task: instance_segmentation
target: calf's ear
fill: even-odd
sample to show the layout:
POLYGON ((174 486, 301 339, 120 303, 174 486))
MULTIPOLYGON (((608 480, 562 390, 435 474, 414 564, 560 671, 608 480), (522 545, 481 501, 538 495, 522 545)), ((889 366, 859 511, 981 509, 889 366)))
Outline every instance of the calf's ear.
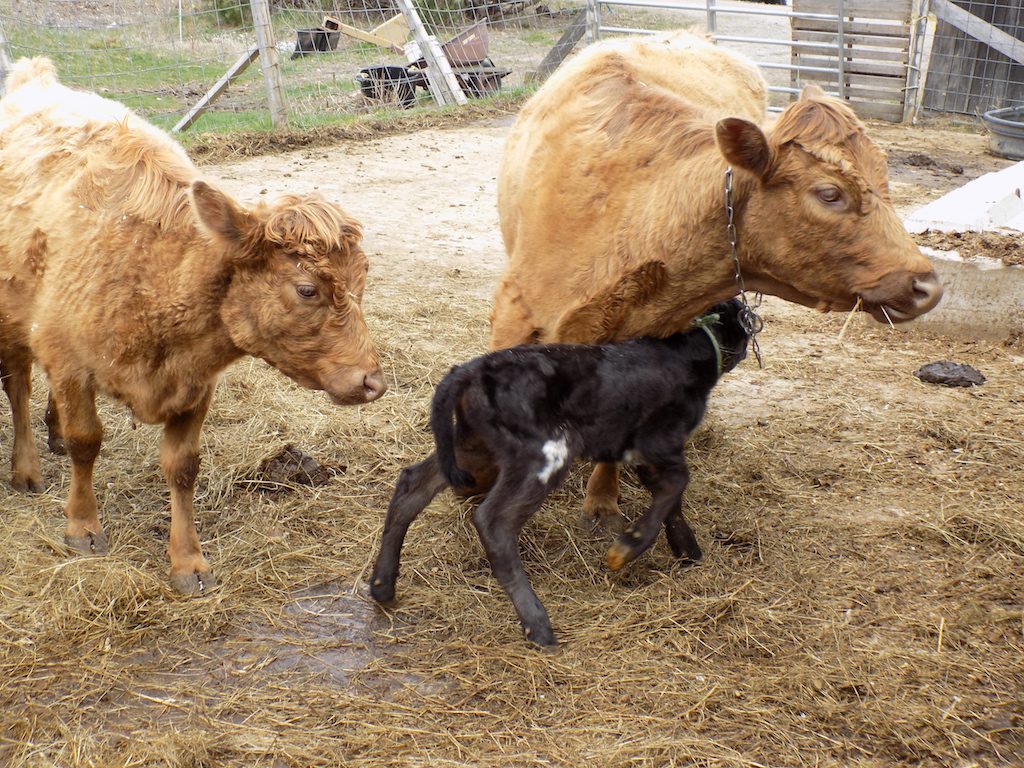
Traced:
POLYGON ((204 229, 215 238, 230 246, 237 246, 246 238, 253 225, 252 216, 227 195, 203 181, 196 180, 191 186, 191 201, 199 222, 204 229))
POLYGON ((730 117, 720 120, 716 125, 716 138, 721 153, 734 168, 741 168, 762 178, 766 176, 772 163, 773 155, 766 136, 756 124, 743 119, 730 117))

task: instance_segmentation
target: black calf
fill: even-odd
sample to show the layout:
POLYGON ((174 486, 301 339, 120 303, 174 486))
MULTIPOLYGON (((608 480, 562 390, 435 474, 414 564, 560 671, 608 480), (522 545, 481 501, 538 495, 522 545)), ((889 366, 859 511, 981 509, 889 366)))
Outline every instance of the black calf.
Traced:
POLYGON ((435 391, 431 415, 437 453, 402 471, 388 509, 380 551, 371 578, 371 594, 379 603, 393 600, 402 544, 409 525, 440 491, 447 487, 473 487, 475 478, 456 464, 455 449, 462 435, 471 434, 492 455, 500 470, 496 484, 472 517, 495 574, 511 598, 529 640, 545 647, 557 643, 546 611, 532 589, 520 559, 517 536, 548 495, 563 482, 574 459, 583 457, 603 462, 637 463, 639 478, 653 496, 649 509, 610 547, 607 565, 615 571, 647 550, 663 527, 674 555, 698 561, 703 554, 681 510, 681 498, 689 478, 684 452, 684 442, 704 417, 708 395, 720 376, 745 357, 748 337, 740 320, 741 304, 735 300, 714 306, 701 327, 664 339, 639 339, 604 345, 525 345, 485 355, 452 369, 435 391))

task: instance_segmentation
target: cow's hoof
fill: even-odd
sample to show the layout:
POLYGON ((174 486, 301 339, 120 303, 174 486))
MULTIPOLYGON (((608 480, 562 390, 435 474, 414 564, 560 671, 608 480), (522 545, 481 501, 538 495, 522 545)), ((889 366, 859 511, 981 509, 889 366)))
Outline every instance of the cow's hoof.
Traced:
POLYGON ((386 583, 379 579, 374 579, 370 584, 369 591, 372 598, 378 603, 386 606, 391 605, 395 602, 395 587, 394 583, 386 583))
POLYGON ((44 486, 40 477, 26 477, 16 476, 12 478, 12 486, 16 491, 32 493, 40 493, 44 490, 44 486))
POLYGON ((630 545, 618 539, 607 552, 607 565, 610 570, 615 571, 620 569, 637 557, 640 552, 630 545))
POLYGON ((66 455, 67 453, 65 442, 62 437, 48 437, 48 450, 55 455, 66 455))
POLYGON ((95 533, 87 531, 84 535, 78 536, 73 536, 65 535, 65 543, 69 548, 82 554, 97 555, 106 555, 109 550, 109 544, 106 534, 102 531, 95 533))
POLYGON ((622 532, 628 524, 626 519, 618 510, 617 505, 612 510, 603 509, 595 512, 585 506, 579 517, 579 525, 582 530, 591 534, 615 535, 622 532))
POLYGON ((172 588, 177 592, 184 595, 198 595, 207 593, 217 588, 217 580, 211 570, 197 572, 171 574, 170 581, 172 588))

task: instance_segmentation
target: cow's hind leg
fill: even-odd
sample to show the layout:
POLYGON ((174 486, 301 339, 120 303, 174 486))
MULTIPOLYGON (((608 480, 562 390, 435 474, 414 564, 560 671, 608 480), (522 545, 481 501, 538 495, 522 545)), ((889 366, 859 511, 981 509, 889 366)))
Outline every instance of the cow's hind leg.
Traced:
POLYGON ((599 463, 595 467, 588 481, 579 524, 586 530, 596 530, 602 528, 611 532, 621 532, 626 526, 626 520, 620 511, 618 503, 619 487, 618 465, 612 463, 599 463))
POLYGON ((688 469, 684 463, 672 466, 652 467, 641 467, 640 472, 641 480, 652 493, 651 504, 642 517, 632 526, 626 529, 608 551, 607 564, 610 569, 617 570, 640 555, 653 545, 660 530, 664 527, 673 550, 678 557, 684 553, 692 559, 699 559, 700 551, 692 532, 681 512, 681 498, 689 479, 688 469))
POLYGON ((401 472, 388 508, 379 552, 370 580, 370 595, 379 603, 389 603, 394 599, 395 583, 398 577, 401 551, 408 528, 420 513, 447 484, 434 453, 425 460, 405 468, 401 472))
POLYGON ((18 490, 39 492, 43 490, 38 452, 34 443, 31 426, 30 407, 32 358, 28 352, 7 351, 0 363, 0 377, 10 403, 13 421, 14 435, 12 450, 12 486, 18 490))
POLYGON ((62 423, 68 454, 71 460, 71 484, 66 508, 67 524, 65 542, 70 548, 86 554, 107 554, 108 542, 100 524, 92 479, 95 459, 99 452, 102 440, 102 427, 95 408, 95 393, 91 386, 73 379, 65 381, 53 380, 54 396, 57 400, 62 417, 62 423))
POLYGON ((200 462, 198 451, 200 433, 212 396, 212 385, 194 409, 168 419, 165 423, 160 455, 161 466, 170 490, 171 502, 171 522, 168 549, 171 568, 170 579, 173 589, 184 594, 194 594, 209 590, 216 586, 216 580, 208 563, 202 553, 194 518, 194 489, 200 462))
POLYGON ((540 646, 556 646, 557 642, 546 610, 531 586, 520 557, 518 539, 523 525, 540 507, 552 484, 542 482, 534 475, 523 476, 518 469, 503 469, 497 484, 485 500, 474 512, 473 521, 485 549, 494 574, 511 599, 528 640, 540 646))
POLYGON ((67 453, 59 418, 59 412, 51 391, 48 397, 47 407, 45 413, 45 422, 48 434, 47 442, 49 451, 56 455, 64 455, 67 453))

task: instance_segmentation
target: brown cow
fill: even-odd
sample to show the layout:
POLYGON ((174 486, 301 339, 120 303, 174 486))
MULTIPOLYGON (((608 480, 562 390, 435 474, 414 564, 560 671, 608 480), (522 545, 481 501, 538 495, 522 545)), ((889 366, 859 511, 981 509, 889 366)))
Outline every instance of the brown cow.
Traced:
POLYGON ((97 392, 106 392, 128 405, 139 421, 164 424, 160 461, 171 492, 170 562, 172 586, 188 594, 215 584, 195 531, 193 501, 200 431, 220 371, 243 355, 259 356, 303 386, 324 390, 336 404, 369 403, 385 391, 377 353, 370 342, 360 307, 367 269, 359 225, 335 205, 315 197, 285 196, 272 204, 246 208, 202 179, 177 142, 118 103, 61 86, 48 59, 20 60, 7 80, 7 95, 0 103, 0 360, 14 418, 13 485, 34 491, 41 488, 39 461, 30 431, 28 404, 32 358, 46 369, 72 469, 66 541, 74 550, 101 553, 107 549, 92 485, 92 472, 103 434, 94 403, 97 392))
MULTIPOLYGON (((493 350, 529 341, 600 342, 647 335, 666 336, 681 330, 706 307, 738 293, 728 233, 724 187, 727 167, 733 168, 737 255, 746 287, 824 311, 851 309, 858 300, 875 318, 901 322, 925 313, 937 304, 943 291, 933 267, 904 229, 889 200, 886 158, 848 107, 813 87, 786 109, 772 126, 763 128, 766 86, 754 65, 691 34, 677 32, 658 37, 597 43, 563 66, 524 106, 509 136, 499 177, 498 208, 509 262, 493 302, 490 345, 493 350)), ((618 518, 615 467, 601 465, 590 480, 584 519, 618 518)))

